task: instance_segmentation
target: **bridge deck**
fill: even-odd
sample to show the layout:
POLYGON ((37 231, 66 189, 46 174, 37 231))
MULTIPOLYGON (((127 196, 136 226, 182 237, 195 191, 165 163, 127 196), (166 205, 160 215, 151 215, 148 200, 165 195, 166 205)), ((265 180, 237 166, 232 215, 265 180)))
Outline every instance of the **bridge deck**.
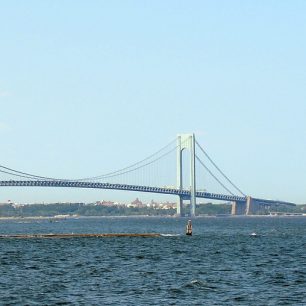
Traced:
MULTIPOLYGON (((169 188, 146 186, 135 185, 121 184, 105 183, 97 182, 73 181, 65 180, 9 180, 5 181, 0 181, 0 187, 48 187, 83 188, 106 189, 143 192, 164 194, 175 195, 180 196, 185 199, 190 199, 191 195, 190 190, 186 190, 173 188, 169 188)), ((207 199, 224 201, 233 202, 233 201, 244 202, 246 201, 246 197, 233 195, 228 195, 205 192, 199 192, 200 191, 196 192, 196 198, 207 198, 207 199)), ((252 199, 265 205, 280 204, 285 205, 294 206, 296 204, 282 201, 277 201, 261 199, 256 199, 254 198, 252 199)))

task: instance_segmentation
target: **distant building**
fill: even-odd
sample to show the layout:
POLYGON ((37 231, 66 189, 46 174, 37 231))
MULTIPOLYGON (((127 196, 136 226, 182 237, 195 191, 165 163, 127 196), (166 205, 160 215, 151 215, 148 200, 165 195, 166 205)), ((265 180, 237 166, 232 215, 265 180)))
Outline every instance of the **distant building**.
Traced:
POLYGON ((141 201, 137 198, 133 201, 132 201, 130 205, 127 206, 129 207, 133 207, 142 208, 147 206, 141 202, 143 201, 141 201))
POLYGON ((96 204, 98 206, 106 206, 108 207, 115 206, 115 203, 113 201, 109 201, 104 200, 100 201, 97 201, 96 204))
POLYGON ((161 208, 164 209, 176 209, 176 205, 178 204, 170 202, 166 201, 168 202, 162 203, 161 204, 161 208))
POLYGON ((155 209, 159 207, 159 203, 156 202, 152 199, 148 206, 151 208, 154 208, 155 209))

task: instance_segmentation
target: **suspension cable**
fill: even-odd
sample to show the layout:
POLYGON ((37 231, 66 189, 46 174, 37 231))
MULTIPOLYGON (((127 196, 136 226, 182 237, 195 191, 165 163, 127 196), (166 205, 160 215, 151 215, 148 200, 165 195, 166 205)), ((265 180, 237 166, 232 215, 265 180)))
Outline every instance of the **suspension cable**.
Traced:
POLYGON ((0 169, 1 168, 14 172, 12 173, 1 170, 0 171, 1 172, 9 174, 16 176, 19 176, 17 174, 19 174, 20 174, 20 177, 26 177, 34 179, 43 179, 52 180, 56 180, 58 179, 47 177, 35 175, 29 173, 23 172, 6 167, 2 165, 0 165, 0 169), (26 175, 27 176, 22 176, 22 175, 26 175), (18 173, 16 174, 14 174, 14 173, 18 173))
POLYGON ((176 150, 177 147, 175 147, 163 154, 159 157, 146 163, 146 164, 138 166, 138 167, 128 170, 125 171, 120 173, 116 173, 108 176, 104 176, 104 177, 98 179, 106 178, 109 178, 114 177, 128 173, 133 172, 137 170, 145 167, 151 164, 152 164, 157 161, 168 155, 175 150, 176 150))
POLYGON ((244 196, 247 196, 231 181, 225 174, 215 163, 206 152, 196 140, 196 143, 200 149, 213 165, 227 181, 241 194, 244 196))
MULTIPOLYGON (((165 146, 156 152, 147 157, 142 160, 131 165, 117 170, 97 176, 84 178, 78 179, 76 179, 76 181, 93 180, 97 180, 101 179, 115 176, 130 172, 131 171, 125 171, 136 166, 152 158, 157 155, 171 145, 176 141, 176 140, 177 139, 173 140, 165 146)), ((138 167, 134 170, 141 168, 142 167, 138 167)))
POLYGON ((31 176, 23 175, 15 173, 7 172, 9 171, 0 170, 1 173, 3 173, 18 177, 33 179, 35 179, 35 178, 31 176))
POLYGON ((200 163, 209 173, 220 185, 232 195, 234 195, 234 193, 233 193, 218 179, 211 171, 208 167, 204 165, 204 164, 196 154, 196 158, 200 163))
POLYGON ((175 139, 159 150, 144 159, 129 166, 118 170, 101 175, 92 177, 77 179, 66 179, 54 178, 36 175, 25 172, 20 171, 7 167, 0 165, 0 169, 1 168, 12 172, 3 171, 5 170, 0 170, 0 172, 8 174, 19 177, 30 178, 28 179, 50 180, 55 180, 74 181, 95 180, 112 177, 130 172, 136 170, 152 163, 158 160, 171 152, 175 149, 177 148, 177 145, 174 149, 149 163, 147 163, 143 166, 139 166, 140 164, 154 157, 174 143, 176 139, 175 139), (127 170, 137 166, 139 167, 137 167, 131 170, 127 170))

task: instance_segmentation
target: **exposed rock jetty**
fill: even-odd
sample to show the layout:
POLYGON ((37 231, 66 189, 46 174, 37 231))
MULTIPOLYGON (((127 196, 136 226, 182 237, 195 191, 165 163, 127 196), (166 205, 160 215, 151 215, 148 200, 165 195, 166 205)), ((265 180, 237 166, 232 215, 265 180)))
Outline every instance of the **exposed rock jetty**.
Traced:
POLYGON ((0 235, 0 239, 9 238, 21 239, 40 238, 87 238, 118 237, 160 237, 161 235, 157 233, 108 233, 86 234, 80 234, 76 233, 66 234, 56 234, 50 233, 52 234, 29 234, 7 235, 0 235))

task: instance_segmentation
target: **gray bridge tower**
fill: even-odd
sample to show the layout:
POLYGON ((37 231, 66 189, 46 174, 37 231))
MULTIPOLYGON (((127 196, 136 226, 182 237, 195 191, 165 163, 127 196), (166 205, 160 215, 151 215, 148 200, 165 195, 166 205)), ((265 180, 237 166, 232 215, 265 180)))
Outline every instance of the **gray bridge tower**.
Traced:
MULTIPOLYGON (((190 189, 191 193, 190 202, 190 216, 193 217, 195 216, 196 198, 196 186, 195 163, 195 138, 194 134, 179 134, 177 137, 177 189, 183 189, 183 182, 182 159, 182 153, 186 148, 190 153, 190 189)), ((183 197, 179 195, 179 199, 177 205, 177 215, 182 217, 183 211, 183 197)))

